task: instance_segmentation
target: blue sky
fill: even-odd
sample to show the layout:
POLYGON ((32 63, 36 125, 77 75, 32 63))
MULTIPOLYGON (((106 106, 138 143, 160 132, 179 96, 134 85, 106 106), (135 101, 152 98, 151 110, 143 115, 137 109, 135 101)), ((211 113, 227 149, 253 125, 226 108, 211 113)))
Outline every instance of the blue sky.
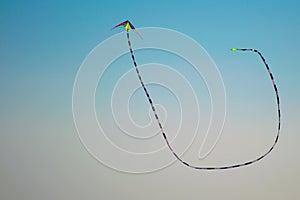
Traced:
MULTIPOLYGON (((214 1, 205 2, 199 1, 193 1, 183 4, 179 1, 171 2, 152 1, 147 3, 131 1, 124 2, 108 1, 74 1, 70 2, 8 1, 2 1, 1 10, 1 73, 4 90, 23 90, 22 87, 41 87, 36 89, 43 90, 41 84, 50 90, 60 86, 60 91, 64 90, 64 96, 68 93, 78 67, 88 52, 98 44, 116 32, 109 29, 121 20, 129 19, 138 27, 162 27, 174 29, 188 35, 200 43, 209 53, 217 63, 223 73, 227 73, 222 66, 228 59, 226 51, 233 46, 249 46, 257 48, 264 52, 267 56, 272 58, 271 64, 276 63, 275 73, 282 73, 281 77, 295 84, 299 73, 296 61, 299 30, 298 1, 288 1, 284 3, 280 1, 264 2, 229 1, 225 3, 214 1), (47 84, 53 81, 55 80, 54 84, 47 84)), ((3 95, 7 98, 11 95, 3 95)), ((12 99, 6 99, 10 103, 12 99)))
MULTIPOLYGON (((280 147, 266 165, 277 164, 274 170, 268 171, 261 166, 248 170, 228 173, 221 177, 207 173, 208 183, 198 182, 202 177, 190 171, 183 175, 179 173, 187 169, 178 164, 152 176, 165 178, 160 184, 170 183, 165 179, 170 176, 174 177, 171 186, 183 188, 182 193, 174 195, 174 199, 187 195, 198 197, 196 188, 188 189, 179 183, 174 185, 176 181, 199 184, 206 192, 202 195, 211 199, 219 199, 218 194, 211 193, 215 180, 219 183, 216 187, 225 199, 238 199, 246 194, 252 199, 264 194, 273 199, 282 199, 289 196, 291 200, 300 196, 298 189, 292 185, 299 183, 299 159, 294 160, 293 156, 297 158, 299 137, 297 123, 300 112, 299 106, 300 94, 300 76, 298 49, 300 45, 300 4, 298 0, 276 1, 179 1, 104 1, 86 0, 64 1, 14 1, 2 0, 0 6, 0 156, 4 166, 0 168, 0 199, 16 199, 22 196, 26 199, 41 199, 44 195, 51 194, 59 199, 88 197, 92 199, 105 196, 109 199, 118 198, 118 194, 133 199, 135 196, 129 192, 130 187, 121 185, 129 182, 139 191, 136 195, 136 199, 141 199, 144 191, 150 199, 158 197, 153 190, 158 189, 162 197, 167 197, 167 193, 156 186, 155 179, 149 176, 134 176, 119 174, 106 168, 93 160, 84 149, 78 139, 72 116, 72 92, 76 74, 81 64, 90 51, 101 42, 122 30, 110 30, 115 25, 129 18, 137 28, 146 27, 160 27, 172 29, 184 33, 198 42, 204 47, 216 63, 224 81, 228 103, 228 118, 225 126, 226 132, 243 130, 243 124, 257 113, 250 112, 258 105, 267 107, 266 111, 271 111, 271 116, 275 117, 274 100, 269 104, 269 98, 262 98, 260 103, 252 103, 247 109, 244 102, 251 103, 251 94, 274 96, 270 87, 265 89, 259 85, 270 83, 262 68, 256 69, 253 65, 261 65, 257 57, 229 52, 230 47, 243 47, 256 48, 262 51, 267 59, 273 72, 279 88, 282 101, 283 123, 283 133, 280 147), (221 182, 225 184, 228 177, 232 177, 229 183, 234 186, 239 186, 243 193, 235 194, 222 188, 221 182), (259 178, 258 174, 265 179, 258 184, 250 176, 259 178), (290 172, 281 171, 285 164, 291 167, 290 172), (240 180, 250 180, 248 184, 239 185, 240 180), (273 195, 269 180, 277 190, 273 195), (26 181, 33 177, 32 184, 26 186, 26 181), (149 191, 140 186, 148 183, 149 191), (104 177, 111 180, 105 183, 100 177, 104 177), (121 191, 115 195, 113 186, 121 191), (240 129, 230 129, 240 123, 240 129), (68 185, 65 193, 60 189, 68 185), (181 177, 191 177, 190 182, 181 177), (30 192, 35 188, 39 191, 36 193, 30 192), (101 186, 103 190, 98 190, 96 185, 101 186), (282 185, 290 185, 285 187, 279 192, 282 185), (243 112, 244 107, 246 113, 253 114, 248 116, 243 112), (82 188, 83 193, 75 193, 82 188), (281 177, 282 183, 275 177, 281 177), (254 193, 246 188, 253 188, 254 193), (47 187, 53 187, 53 192, 47 187), (256 94, 252 89, 258 90, 256 94)), ((269 113, 262 113, 257 119, 273 127, 275 121, 264 119, 269 113)), ((272 133, 264 133, 272 138, 272 133)))

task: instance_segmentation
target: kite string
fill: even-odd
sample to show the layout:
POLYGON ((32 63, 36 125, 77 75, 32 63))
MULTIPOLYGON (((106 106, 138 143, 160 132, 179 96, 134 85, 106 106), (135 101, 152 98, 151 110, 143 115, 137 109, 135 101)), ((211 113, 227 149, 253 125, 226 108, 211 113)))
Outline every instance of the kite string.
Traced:
POLYGON ((267 70, 272 81, 273 86, 275 91, 277 101, 278 123, 277 134, 274 142, 270 149, 265 153, 257 158, 243 163, 233 165, 217 167, 200 167, 191 165, 180 158, 171 146, 162 126, 157 113, 153 104, 153 102, 148 92, 142 79, 137 65, 136 62, 132 48, 128 29, 127 32, 127 38, 130 51, 131 55, 137 75, 147 97, 152 109, 161 132, 168 147, 175 157, 183 164, 191 168, 201 170, 222 170, 236 168, 249 165, 257 162, 267 156, 274 148, 278 141, 280 132, 281 121, 280 102, 278 89, 271 71, 265 59, 260 52, 254 49, 238 49, 234 48, 231 50, 251 51, 256 52, 260 57, 264 63, 267 70))

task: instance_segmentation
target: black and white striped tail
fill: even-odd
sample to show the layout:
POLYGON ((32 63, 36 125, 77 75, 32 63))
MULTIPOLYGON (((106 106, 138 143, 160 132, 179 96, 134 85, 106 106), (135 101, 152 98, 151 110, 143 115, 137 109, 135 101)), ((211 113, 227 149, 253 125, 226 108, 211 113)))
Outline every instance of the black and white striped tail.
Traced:
POLYGON ((278 141, 280 132, 281 119, 280 108, 280 104, 279 93, 273 76, 268 65, 265 60, 265 59, 259 51, 254 49, 237 49, 235 50, 248 51, 252 51, 258 54, 264 63, 267 70, 272 81, 276 96, 277 102, 278 119, 278 123, 277 134, 274 142, 270 149, 265 153, 257 158, 243 163, 226 166, 214 167, 202 167, 194 166, 188 163, 181 159, 173 149, 171 146, 162 126, 154 106, 151 98, 142 80, 133 52, 128 31, 127 32, 127 37, 131 55, 137 75, 147 97, 150 104, 163 137, 168 147, 176 158, 183 164, 191 168, 201 170, 222 170, 236 168, 249 165, 257 162, 267 156, 274 148, 278 141))

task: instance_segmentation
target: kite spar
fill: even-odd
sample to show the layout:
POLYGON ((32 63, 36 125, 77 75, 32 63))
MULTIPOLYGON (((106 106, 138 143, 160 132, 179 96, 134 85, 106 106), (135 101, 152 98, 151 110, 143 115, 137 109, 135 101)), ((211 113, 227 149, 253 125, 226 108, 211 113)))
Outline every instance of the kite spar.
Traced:
POLYGON ((272 146, 263 154, 255 159, 245 162, 239 164, 235 164, 226 166, 210 167, 194 166, 186 162, 181 158, 178 155, 171 146, 162 126, 152 100, 143 81, 136 62, 134 54, 132 48, 129 33, 130 30, 135 30, 137 34, 141 37, 139 31, 127 20, 117 25, 112 28, 116 28, 121 26, 125 27, 127 35, 128 44, 130 51, 133 63, 139 80, 147 97, 159 127, 162 135, 168 147, 173 154, 176 158, 178 160, 183 164, 188 167, 199 170, 222 170, 242 167, 245 166, 250 165, 259 161, 265 157, 273 150, 277 143, 279 138, 280 132, 281 121, 280 102, 278 89, 271 71, 264 57, 258 50, 254 49, 246 49, 232 48, 231 51, 251 51, 257 53, 260 57, 264 64, 268 72, 272 82, 276 97, 277 103, 278 124, 277 129, 277 134, 274 142, 272 146))

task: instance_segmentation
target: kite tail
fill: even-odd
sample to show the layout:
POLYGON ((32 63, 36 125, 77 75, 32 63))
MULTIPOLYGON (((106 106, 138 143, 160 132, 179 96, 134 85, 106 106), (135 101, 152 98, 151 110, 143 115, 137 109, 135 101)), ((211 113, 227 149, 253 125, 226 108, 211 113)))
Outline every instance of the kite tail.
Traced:
POLYGON ((127 31, 127 38, 130 51, 131 55, 137 75, 147 97, 159 127, 162 135, 168 147, 173 154, 176 158, 178 160, 183 164, 188 167, 199 170, 223 170, 227 169, 238 168, 244 166, 250 165, 257 162, 267 156, 274 148, 277 143, 279 138, 280 128, 280 108, 279 93, 274 79, 269 67, 261 53, 259 51, 252 49, 242 49, 232 48, 232 50, 251 51, 258 53, 265 65, 271 78, 276 95, 277 100, 278 122, 278 126, 276 138, 273 144, 269 150, 265 153, 259 157, 253 160, 248 161, 243 163, 226 166, 214 167, 208 167, 194 166, 186 162, 178 156, 178 155, 171 146, 162 126, 157 113, 153 104, 153 102, 148 92, 142 79, 138 68, 136 62, 132 48, 130 39, 129 35, 129 31, 127 31))

